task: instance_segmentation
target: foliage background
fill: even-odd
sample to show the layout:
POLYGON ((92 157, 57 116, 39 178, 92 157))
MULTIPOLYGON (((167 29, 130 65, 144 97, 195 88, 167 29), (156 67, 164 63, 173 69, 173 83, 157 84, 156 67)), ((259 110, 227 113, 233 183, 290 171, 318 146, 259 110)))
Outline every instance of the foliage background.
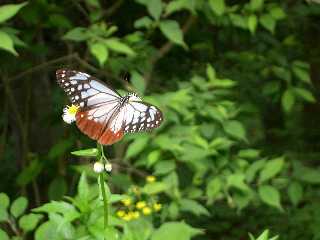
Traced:
MULTIPOLYGON (((105 236, 109 239, 249 239, 248 232, 258 235, 266 228, 283 239, 320 239, 319 184, 319 116, 318 91, 320 84, 319 52, 320 32, 319 26, 320 5, 315 1, 292 0, 288 1, 160 0, 55 0, 35 0, 27 2, 2 1, 0 9, 0 86, 1 98, 0 130, 0 176, 0 233, 2 239, 100 239, 105 236), (65 126, 61 120, 62 107, 68 103, 65 95, 55 82, 55 70, 62 67, 78 69, 98 77, 115 88, 137 91, 145 100, 160 106, 166 119, 161 128, 149 134, 127 135, 124 140, 105 149, 114 169, 107 180, 112 194, 111 225, 105 232, 102 227, 100 203, 91 158, 71 156, 70 151, 95 147, 95 143, 79 132, 75 126, 65 126), (162 211, 130 221, 118 218, 116 212, 124 207, 120 200, 129 196, 134 201, 159 201, 162 205, 162 211), (145 182, 148 175, 156 176, 156 182, 145 182), (130 72, 131 78, 128 83, 123 78, 125 72, 130 72), (133 187, 141 190, 141 196, 132 191, 133 187)), ((268 239, 267 231, 258 239, 268 239)))

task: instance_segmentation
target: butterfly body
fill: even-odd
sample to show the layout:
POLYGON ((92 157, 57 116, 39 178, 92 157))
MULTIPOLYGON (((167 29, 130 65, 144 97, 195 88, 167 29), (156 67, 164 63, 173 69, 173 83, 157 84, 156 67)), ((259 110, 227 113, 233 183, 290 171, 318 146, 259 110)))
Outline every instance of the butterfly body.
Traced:
POLYGON ((163 116, 160 110, 154 106, 144 102, 135 93, 130 93, 124 96, 120 96, 116 91, 109 87, 99 80, 87 74, 73 70, 61 69, 56 72, 58 84, 62 87, 69 97, 72 103, 80 107, 79 111, 76 114, 76 123, 79 129, 91 138, 105 145, 110 145, 118 141, 123 137, 125 133, 130 133, 150 130, 159 126, 163 120, 163 116))

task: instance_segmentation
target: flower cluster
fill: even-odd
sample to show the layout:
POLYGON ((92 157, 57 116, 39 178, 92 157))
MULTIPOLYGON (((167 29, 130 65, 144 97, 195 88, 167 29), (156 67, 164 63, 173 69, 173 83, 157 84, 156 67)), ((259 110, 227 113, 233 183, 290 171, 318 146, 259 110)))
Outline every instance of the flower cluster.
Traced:
MULTIPOLYGON (((152 196, 153 197, 147 196, 142 196, 139 187, 135 186, 131 187, 131 188, 129 192, 130 196, 126 198, 121 200, 121 204, 120 208, 116 213, 117 217, 118 217, 126 221, 129 221, 137 219, 142 216, 146 216, 150 215, 155 212, 159 212, 162 208, 162 204, 157 202, 155 198, 152 196)), ((156 180, 157 179, 153 176, 147 176, 145 180, 149 183, 155 182, 156 180)))

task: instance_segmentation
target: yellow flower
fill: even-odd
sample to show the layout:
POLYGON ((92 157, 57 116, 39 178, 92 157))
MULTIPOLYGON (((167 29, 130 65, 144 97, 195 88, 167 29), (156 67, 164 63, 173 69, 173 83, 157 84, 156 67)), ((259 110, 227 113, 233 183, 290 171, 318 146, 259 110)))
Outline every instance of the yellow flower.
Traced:
POLYGON ((132 202, 131 198, 125 198, 127 199, 123 199, 120 201, 124 204, 122 205, 129 206, 130 206, 132 202))
POLYGON ((162 204, 158 203, 154 203, 153 205, 153 209, 157 212, 161 210, 162 206, 162 204))
POLYGON ((128 213, 129 214, 126 214, 121 218, 126 221, 130 221, 132 218, 132 214, 128 213))
POLYGON ((123 210, 118 210, 116 213, 117 216, 121 218, 122 217, 126 214, 125 213, 123 210))
POLYGON ((137 186, 133 186, 132 188, 132 192, 137 195, 141 194, 140 193, 139 187, 137 186))
POLYGON ((69 124, 70 124, 76 120, 75 116, 79 108, 79 106, 73 105, 69 106, 67 106, 63 109, 63 113, 62 117, 65 122, 69 124))
POLYGON ((140 201, 136 203, 136 207, 137 209, 141 209, 145 207, 146 206, 146 202, 144 201, 140 201))
POLYGON ((151 175, 146 177, 146 181, 149 183, 155 182, 156 181, 156 177, 151 175))
POLYGON ((150 207, 144 207, 142 210, 143 214, 146 215, 150 215, 152 211, 150 207))
POLYGON ((134 219, 138 219, 140 217, 140 213, 138 211, 134 211, 133 213, 132 211, 132 216, 134 219))

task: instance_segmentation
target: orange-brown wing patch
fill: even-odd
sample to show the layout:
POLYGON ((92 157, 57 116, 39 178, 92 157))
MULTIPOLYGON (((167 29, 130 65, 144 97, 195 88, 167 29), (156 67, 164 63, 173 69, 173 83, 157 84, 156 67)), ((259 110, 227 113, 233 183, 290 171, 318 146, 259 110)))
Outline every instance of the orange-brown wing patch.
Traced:
POLYGON ((78 111, 76 114, 76 123, 79 129, 88 136, 93 139, 96 140, 101 136, 104 126, 102 123, 97 122, 93 120, 88 119, 88 112, 86 111, 78 111))
POLYGON ((123 130, 121 128, 118 132, 114 132, 108 128, 107 128, 98 140, 99 143, 105 145, 109 145, 113 144, 118 141, 121 140, 124 134, 123 130))

